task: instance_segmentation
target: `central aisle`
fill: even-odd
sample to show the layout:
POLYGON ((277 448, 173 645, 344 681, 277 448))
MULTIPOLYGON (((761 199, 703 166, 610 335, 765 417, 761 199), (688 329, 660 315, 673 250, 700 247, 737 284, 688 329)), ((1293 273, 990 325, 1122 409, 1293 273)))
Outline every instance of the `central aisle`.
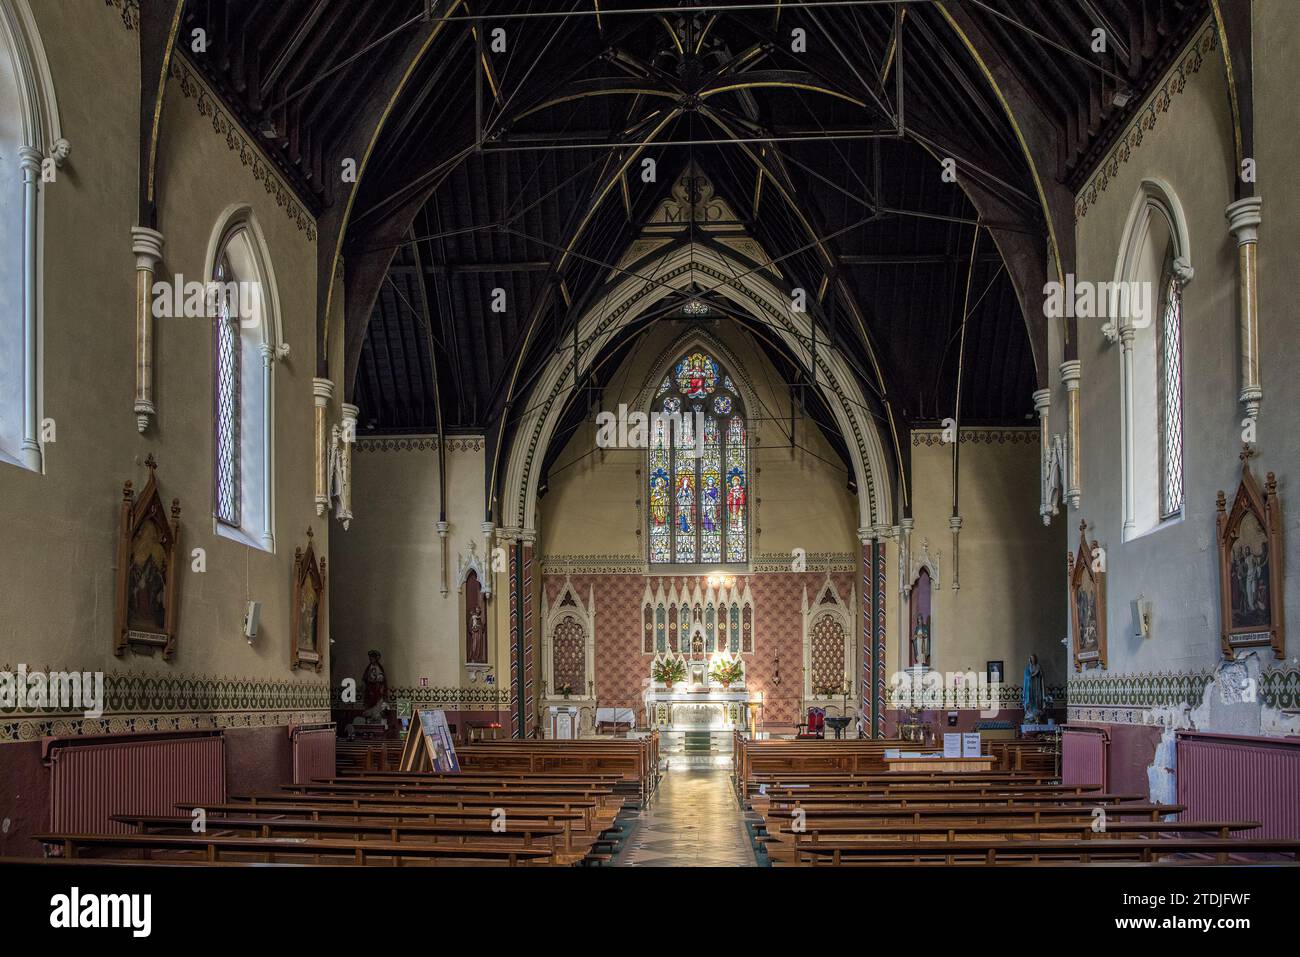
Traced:
POLYGON ((752 867, 757 866, 731 785, 729 770, 721 768, 683 767, 666 771, 649 806, 638 818, 626 846, 615 861, 615 866, 637 866, 752 867))

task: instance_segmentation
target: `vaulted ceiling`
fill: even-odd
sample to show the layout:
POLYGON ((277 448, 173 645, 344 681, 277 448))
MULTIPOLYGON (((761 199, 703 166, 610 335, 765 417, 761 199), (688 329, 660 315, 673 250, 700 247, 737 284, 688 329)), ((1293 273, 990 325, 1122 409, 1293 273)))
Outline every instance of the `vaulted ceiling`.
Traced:
MULTIPOLYGON (((809 289, 820 336, 848 356, 881 418, 897 426, 954 415, 960 374, 962 422, 1024 423, 1046 374, 1046 323, 1032 298, 1047 274, 1049 246, 1068 265, 1072 257, 1069 199, 1207 10, 1206 0, 862 0, 856 3, 612 4, 603 0, 436 0, 426 21, 423 0, 186 0, 185 25, 207 29, 214 44, 197 62, 317 214, 339 222, 346 297, 347 395, 360 405, 363 430, 479 430, 508 440, 511 415, 544 362, 571 337, 575 318, 682 169, 696 163, 779 267, 787 286, 809 289), (380 116, 357 184, 340 179, 341 149, 356 140, 358 117, 380 116), (490 308, 494 289, 505 289, 505 311, 490 308), (656 162, 654 181, 642 177, 646 159, 656 162), (1098 29, 1105 31, 1105 52, 1093 50, 1098 29)), ((776 346, 755 318, 737 314, 793 386, 807 380, 808 358, 776 346)), ((636 342, 635 330, 612 345, 584 386, 598 392, 636 342)), ((567 409, 570 422, 584 413, 586 398, 567 409)), ((813 395, 808 414, 827 422, 813 395)))

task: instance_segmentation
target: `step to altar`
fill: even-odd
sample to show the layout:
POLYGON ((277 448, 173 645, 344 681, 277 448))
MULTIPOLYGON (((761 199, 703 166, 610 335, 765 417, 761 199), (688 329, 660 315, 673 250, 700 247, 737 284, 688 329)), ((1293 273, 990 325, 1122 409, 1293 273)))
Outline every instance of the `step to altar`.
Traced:
POLYGON ((713 731, 693 729, 685 730, 669 730, 660 730, 660 752, 668 754, 684 754, 688 755, 709 754, 731 754, 733 747, 733 731, 713 731))

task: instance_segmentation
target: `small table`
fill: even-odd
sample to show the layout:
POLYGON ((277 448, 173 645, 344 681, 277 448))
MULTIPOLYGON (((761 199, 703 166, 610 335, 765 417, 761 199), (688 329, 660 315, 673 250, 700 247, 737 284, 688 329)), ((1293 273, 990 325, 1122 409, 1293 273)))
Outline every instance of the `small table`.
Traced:
POLYGON ((922 772, 933 771, 942 772, 991 771, 996 759, 990 755, 976 757, 955 758, 949 757, 887 757, 883 760, 890 772, 922 772))
POLYGON ((826 717, 825 724, 833 729, 835 739, 842 739, 844 730, 853 719, 848 716, 838 716, 834 717, 826 717))

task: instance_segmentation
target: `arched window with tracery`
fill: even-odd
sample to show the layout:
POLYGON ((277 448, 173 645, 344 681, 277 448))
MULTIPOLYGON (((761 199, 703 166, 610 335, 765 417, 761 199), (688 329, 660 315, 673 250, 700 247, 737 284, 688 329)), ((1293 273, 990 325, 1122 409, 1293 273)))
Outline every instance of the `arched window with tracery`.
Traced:
POLYGON ((731 377, 708 352, 693 350, 680 357, 658 387, 650 411, 650 443, 647 476, 649 563, 654 564, 731 564, 748 562, 749 476, 747 458, 747 431, 743 403, 731 377))

